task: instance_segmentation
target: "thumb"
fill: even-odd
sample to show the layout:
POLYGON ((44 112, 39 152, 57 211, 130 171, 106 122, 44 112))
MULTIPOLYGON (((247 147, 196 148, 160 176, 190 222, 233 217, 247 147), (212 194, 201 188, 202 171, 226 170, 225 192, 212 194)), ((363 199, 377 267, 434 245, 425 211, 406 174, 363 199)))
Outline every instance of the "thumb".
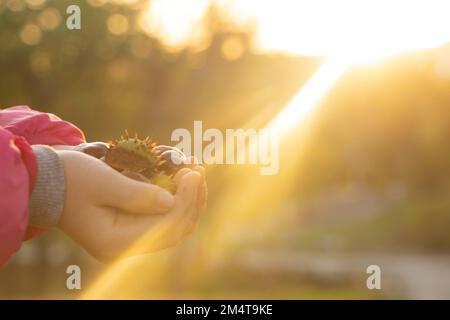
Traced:
POLYGON ((160 214, 166 212, 174 206, 175 200, 171 193, 155 185, 131 179, 113 170, 112 171, 113 173, 110 180, 106 185, 106 190, 103 191, 107 197, 106 201, 108 205, 123 210, 132 214, 145 214, 143 215, 160 214))

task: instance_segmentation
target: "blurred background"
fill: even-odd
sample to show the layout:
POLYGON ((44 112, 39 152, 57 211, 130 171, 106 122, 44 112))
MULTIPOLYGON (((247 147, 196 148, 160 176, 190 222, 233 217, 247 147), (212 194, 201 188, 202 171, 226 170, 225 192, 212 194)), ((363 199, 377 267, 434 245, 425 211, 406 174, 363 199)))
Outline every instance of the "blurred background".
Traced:
POLYGON ((280 142, 280 174, 261 177, 258 166, 238 165, 208 166, 209 206, 195 233, 175 248, 106 265, 96 261, 63 234, 55 230, 26 243, 9 264, 0 270, 0 298, 60 298, 193 299, 226 298, 242 299, 450 298, 450 43, 450 24, 445 16, 445 1, 388 1, 120 0, 0 0, 0 108, 25 104, 37 110, 54 113, 83 129, 89 141, 115 139, 123 130, 156 137, 161 143, 170 144, 170 133, 178 127, 192 130, 193 120, 202 120, 204 128, 261 128, 271 122, 284 129, 280 142), (82 269, 82 291, 66 290, 66 266, 77 263, 82 269), (73 3, 81 6, 81 30, 66 29, 66 8, 73 3), (382 290, 368 290, 366 268, 374 263, 382 269, 382 290), (308 118, 300 113, 309 109, 308 118), (316 85, 307 85, 316 77, 316 85))

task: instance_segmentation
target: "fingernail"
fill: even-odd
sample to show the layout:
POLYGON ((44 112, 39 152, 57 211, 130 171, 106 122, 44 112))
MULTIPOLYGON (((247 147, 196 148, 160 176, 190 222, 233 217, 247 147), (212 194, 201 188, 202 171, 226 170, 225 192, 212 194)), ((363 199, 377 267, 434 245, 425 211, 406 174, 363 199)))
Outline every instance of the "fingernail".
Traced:
POLYGON ((204 167, 200 166, 197 166, 193 169, 196 171, 200 173, 203 179, 204 177, 205 179, 205 171, 204 167))
POLYGON ((192 182, 193 185, 198 186, 200 185, 201 179, 202 181, 201 174, 199 172, 193 171, 192 172, 188 174, 191 176, 190 178, 192 182))
POLYGON ((174 179, 175 184, 177 184, 178 185, 180 181, 183 177, 183 176, 191 171, 189 168, 182 168, 182 170, 181 168, 175 176, 174 179))
POLYGON ((168 208, 172 207, 174 203, 174 199, 172 195, 168 191, 164 190, 159 190, 157 196, 157 203, 160 207, 164 208, 168 208))

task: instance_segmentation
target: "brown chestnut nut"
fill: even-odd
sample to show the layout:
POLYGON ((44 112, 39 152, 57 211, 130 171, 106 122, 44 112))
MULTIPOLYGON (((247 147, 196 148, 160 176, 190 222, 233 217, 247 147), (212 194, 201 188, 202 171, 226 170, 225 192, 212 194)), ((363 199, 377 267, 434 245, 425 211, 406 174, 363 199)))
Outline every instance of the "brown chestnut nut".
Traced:
POLYGON ((159 167, 160 170, 165 172, 170 175, 175 173, 182 168, 186 166, 186 158, 182 152, 175 148, 174 148, 162 152, 159 157, 160 161, 162 162, 160 166, 159 167))
POLYGON ((172 150, 177 152, 181 155, 184 156, 183 152, 179 149, 175 147, 166 145, 158 145, 154 147, 153 147, 152 151, 155 152, 162 153, 166 151, 170 151, 172 150))
POLYGON ((102 142, 92 142, 88 143, 83 143, 75 147, 74 150, 77 151, 85 153, 94 157, 100 159, 105 156, 109 147, 110 146, 106 143, 102 142))

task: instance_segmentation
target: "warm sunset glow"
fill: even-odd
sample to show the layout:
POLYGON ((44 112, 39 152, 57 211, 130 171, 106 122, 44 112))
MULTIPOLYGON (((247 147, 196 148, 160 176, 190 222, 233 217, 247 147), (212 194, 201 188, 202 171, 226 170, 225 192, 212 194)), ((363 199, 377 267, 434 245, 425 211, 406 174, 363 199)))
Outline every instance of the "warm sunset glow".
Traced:
POLYGON ((347 69, 351 62, 351 60, 347 58, 330 57, 324 62, 318 70, 301 89, 291 101, 272 121, 268 126, 270 128, 277 134, 281 134, 286 132, 293 127, 305 120, 317 104, 320 99, 340 76, 347 69))
POLYGON ((148 18, 154 26, 154 31, 162 36, 163 40, 171 44, 185 42, 195 29, 197 22, 205 12, 208 3, 214 3, 228 10, 239 23, 254 17, 258 24, 257 42, 259 49, 268 50, 283 51, 295 54, 312 55, 345 55, 364 60, 411 50, 438 47, 450 40, 450 23, 447 17, 450 6, 449 1, 438 0, 422 1, 412 0, 408 1, 368 0, 343 0, 339 1, 321 0, 310 1, 306 0, 293 1, 221 0, 202 1, 190 0, 172 0, 168 1, 152 1, 148 14, 148 18))
MULTIPOLYGON (((219 5, 226 8, 239 20, 243 21, 250 16, 256 17, 259 26, 258 35, 258 49, 281 51, 293 54, 316 55, 328 56, 316 72, 285 107, 267 126, 282 136, 290 129, 300 127, 314 110, 320 100, 340 77, 353 63, 364 62, 411 50, 438 47, 450 40, 450 21, 447 17, 450 8, 450 4, 444 1, 417 1, 355 0, 333 1, 318 0, 312 1, 264 1, 250 0, 235 1, 215 0, 219 5)), ((294 173, 298 168, 291 162, 277 178, 277 185, 282 187, 274 191, 269 181, 252 177, 242 179, 239 188, 224 190, 214 208, 215 218, 206 232, 211 253, 210 260, 220 259, 229 246, 229 233, 248 222, 254 212, 261 214, 255 207, 259 199, 264 198, 266 202, 275 201, 282 198, 283 192, 292 186, 294 173), (233 210, 231 204, 240 210, 233 210)), ((192 35, 198 20, 207 8, 208 1, 165 0, 153 2, 146 15, 148 31, 156 33, 169 45, 186 42, 192 35)), ((139 268, 139 262, 123 261, 113 265, 82 298, 104 297, 115 284, 132 279, 139 268)), ((147 242, 153 240, 143 235, 127 253, 137 250, 147 242)), ((156 273, 147 277, 156 279, 164 274, 164 269, 155 267, 156 273)), ((234 46, 225 49, 231 58, 240 58, 234 51, 234 46)), ((300 151, 293 149, 292 154, 300 151)), ((125 297, 130 293, 123 292, 125 297)))
POLYGON ((190 41, 195 37, 195 31, 209 4, 208 0, 185 1, 175 0, 154 0, 149 2, 149 6, 146 12, 142 13, 141 25, 143 29, 152 34, 155 34, 159 37, 169 46, 175 46, 184 45, 190 41))
POLYGON ((335 300, 450 299, 450 196, 450 67, 450 0, 0 0, 0 300, 90 300, 156 300, 157 309, 146 312, 186 318, 208 318, 215 315, 270 315, 281 311, 270 301, 335 300), (231 300, 219 308, 217 301, 231 300))
POLYGON ((411 50, 440 46, 450 39, 450 23, 446 17, 450 4, 446 1, 420 1, 354 0, 332 1, 323 0, 315 1, 283 1, 261 3, 255 0, 252 6, 247 4, 249 11, 254 12, 259 22, 259 40, 261 48, 286 51, 299 54, 327 55, 344 54, 357 58, 371 58, 411 50))

